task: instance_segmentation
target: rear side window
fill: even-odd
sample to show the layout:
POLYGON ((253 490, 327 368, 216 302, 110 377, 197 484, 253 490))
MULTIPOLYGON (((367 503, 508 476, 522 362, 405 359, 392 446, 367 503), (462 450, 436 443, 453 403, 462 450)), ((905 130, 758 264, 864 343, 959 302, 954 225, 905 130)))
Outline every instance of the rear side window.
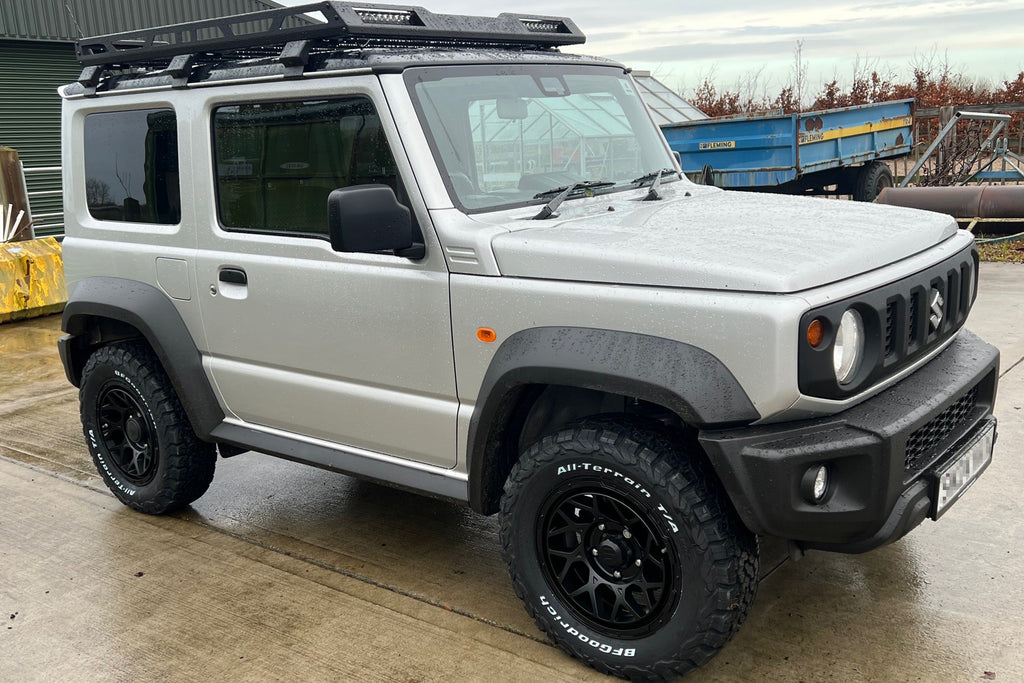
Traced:
POLYGON ((139 110, 88 114, 85 119, 85 151, 86 199, 90 214, 98 220, 165 224, 177 224, 181 217, 176 117, 172 109, 139 110))
POLYGON ((219 219, 226 229, 305 235, 319 237, 327 235, 327 198, 332 190, 360 184, 387 184, 402 198, 394 160, 373 104, 365 96, 329 100, 251 103, 223 106, 214 110, 213 124, 219 219))

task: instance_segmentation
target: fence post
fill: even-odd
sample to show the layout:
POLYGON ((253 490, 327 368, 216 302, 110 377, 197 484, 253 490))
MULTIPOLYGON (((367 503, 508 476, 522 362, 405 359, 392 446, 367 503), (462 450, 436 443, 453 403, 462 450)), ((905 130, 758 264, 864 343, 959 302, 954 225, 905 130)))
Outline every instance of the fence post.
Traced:
POLYGON ((3 207, 6 217, 8 204, 13 206, 13 216, 17 216, 19 211, 25 211, 20 223, 11 241, 21 241, 33 239, 34 233, 32 228, 30 210, 24 176, 17 150, 6 147, 0 147, 0 203, 3 207))
MULTIPOLYGON (((942 142, 937 151, 937 164, 936 168, 937 172, 947 176, 952 169, 946 169, 946 164, 950 162, 950 157, 956 145, 956 136, 957 132, 954 127, 942 142)), ((940 111, 939 131, 943 130, 953 117, 954 113, 954 106, 941 106, 940 111)))

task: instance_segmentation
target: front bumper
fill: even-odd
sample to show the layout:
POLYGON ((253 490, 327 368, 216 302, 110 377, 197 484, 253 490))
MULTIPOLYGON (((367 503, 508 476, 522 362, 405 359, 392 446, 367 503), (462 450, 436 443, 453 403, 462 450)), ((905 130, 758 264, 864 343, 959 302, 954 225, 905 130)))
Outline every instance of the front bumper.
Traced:
POLYGON ((936 472, 957 453, 961 445, 994 421, 992 415, 998 376, 999 351, 963 329, 953 343, 933 360, 891 388, 850 409, 826 418, 757 427, 701 431, 701 442, 743 522, 754 532, 792 540, 802 547, 847 552, 862 552, 899 539, 929 516, 936 517, 936 472), (810 502, 800 486, 809 468, 828 465, 831 483, 822 503, 810 502))

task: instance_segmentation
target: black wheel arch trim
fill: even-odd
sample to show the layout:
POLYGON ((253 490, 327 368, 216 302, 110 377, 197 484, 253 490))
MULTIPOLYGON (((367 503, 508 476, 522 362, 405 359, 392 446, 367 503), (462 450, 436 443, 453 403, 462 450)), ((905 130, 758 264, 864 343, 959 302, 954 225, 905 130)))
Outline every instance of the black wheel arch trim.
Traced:
POLYGON ((520 392, 536 385, 558 385, 584 388, 631 396, 663 406, 678 415, 686 424, 697 427, 746 424, 760 419, 760 415, 731 371, 713 354, 696 346, 673 340, 630 332, 580 327, 536 327, 517 332, 503 342, 492 359, 481 384, 468 435, 469 497, 472 508, 487 515, 496 512, 503 484, 502 478, 493 474, 511 466, 518 454, 504 454, 500 446, 504 420, 513 408, 520 392))
POLYGON ((153 350, 170 379, 197 436, 209 441, 211 431, 222 422, 225 416, 202 366, 202 357, 186 325, 169 297, 150 284, 128 279, 102 276, 87 278, 78 283, 69 297, 62 319, 62 329, 66 333, 57 343, 68 380, 75 386, 80 386, 83 368, 93 347, 109 340, 97 337, 96 319, 103 319, 129 326, 142 335, 153 350))

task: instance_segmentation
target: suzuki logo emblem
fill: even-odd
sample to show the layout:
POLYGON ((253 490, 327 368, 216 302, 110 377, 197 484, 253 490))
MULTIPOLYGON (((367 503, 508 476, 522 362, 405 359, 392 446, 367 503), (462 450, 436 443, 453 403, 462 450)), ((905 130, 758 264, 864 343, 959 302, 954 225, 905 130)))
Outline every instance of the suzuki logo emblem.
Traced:
POLYGON ((931 296, 931 302, 930 306, 931 310, 930 321, 930 332, 934 332, 938 330, 941 324, 943 317, 943 312, 944 300, 940 292, 936 289, 932 289, 931 296))

